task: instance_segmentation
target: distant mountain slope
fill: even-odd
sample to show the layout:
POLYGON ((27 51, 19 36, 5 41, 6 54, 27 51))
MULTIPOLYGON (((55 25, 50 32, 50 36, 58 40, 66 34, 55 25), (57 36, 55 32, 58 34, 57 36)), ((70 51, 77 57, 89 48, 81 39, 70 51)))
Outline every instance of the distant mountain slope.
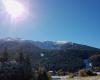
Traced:
POLYGON ((73 43, 69 42, 71 43, 66 43, 60 47, 63 49, 68 49, 81 50, 100 50, 100 49, 93 47, 85 45, 74 43, 73 43))
POLYGON ((10 54, 11 52, 12 54, 20 51, 20 50, 26 53, 33 53, 31 54, 36 53, 34 54, 42 52, 42 49, 36 46, 32 43, 30 41, 18 39, 14 39, 10 38, 11 39, 5 38, 7 39, 0 39, 0 53, 2 53, 5 48, 7 48, 10 54))
POLYGON ((7 38, 3 39, 0 39, 0 54, 2 54, 2 53, 5 49, 6 47, 8 52, 11 56, 16 54, 20 52, 21 51, 25 54, 30 54, 32 58, 32 62, 33 66, 37 64, 41 64, 45 66, 49 70, 56 69, 54 70, 63 69, 69 71, 75 71, 83 67, 84 66, 83 64, 83 60, 92 56, 96 54, 100 54, 100 49, 84 45, 70 42, 62 41, 44 41, 44 42, 28 40, 24 40, 19 38, 14 39, 12 38, 7 38))
POLYGON ((43 42, 39 41, 25 40, 18 38, 3 38, 5 39, 0 39, 0 45, 4 45, 1 47, 6 46, 10 47, 13 46, 18 46, 18 44, 21 48, 22 45, 26 45, 26 44, 31 46, 32 47, 33 46, 36 50, 36 48, 39 49, 37 48, 43 49, 47 49, 51 50, 49 49, 53 50, 57 50, 70 49, 74 49, 87 50, 99 50, 99 49, 92 47, 80 44, 70 42, 64 41, 45 41, 43 42))
POLYGON ((33 41, 32 43, 39 47, 39 48, 53 50, 59 50, 70 49, 74 49, 87 50, 98 50, 100 49, 96 48, 85 45, 75 43, 64 41, 46 41, 42 42, 38 41, 33 41))
POLYGON ((62 42, 58 41, 60 42, 56 41, 58 42, 54 41, 56 42, 52 41, 46 41, 42 42, 38 41, 34 41, 34 44, 39 47, 43 49, 50 49, 54 50, 54 49, 58 50, 62 48, 60 47, 65 44, 66 43, 68 42, 64 42, 60 41, 62 42))

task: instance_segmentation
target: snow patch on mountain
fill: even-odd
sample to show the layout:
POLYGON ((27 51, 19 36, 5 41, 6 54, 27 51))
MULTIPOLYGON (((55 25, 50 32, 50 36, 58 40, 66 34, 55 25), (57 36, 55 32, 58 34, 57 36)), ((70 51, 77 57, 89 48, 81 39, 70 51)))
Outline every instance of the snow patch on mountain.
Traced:
POLYGON ((61 44, 62 45, 68 43, 67 41, 55 41, 56 44, 61 44))

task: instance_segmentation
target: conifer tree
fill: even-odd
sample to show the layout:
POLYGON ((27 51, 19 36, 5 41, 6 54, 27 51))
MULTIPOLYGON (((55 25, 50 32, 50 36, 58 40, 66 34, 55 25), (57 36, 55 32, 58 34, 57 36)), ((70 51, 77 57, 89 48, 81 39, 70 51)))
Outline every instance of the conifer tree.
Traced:
POLYGON ((48 75, 44 67, 39 66, 38 73, 38 75, 37 80, 51 80, 50 76, 48 75))
POLYGON ((25 59, 25 64, 24 68, 26 79, 29 80, 31 78, 32 78, 33 73, 32 70, 31 59, 29 55, 27 55, 25 59))
POLYGON ((4 61, 8 61, 9 57, 8 53, 7 48, 5 48, 3 53, 3 57, 2 55, 4 61))
POLYGON ((18 61, 21 63, 23 63, 25 60, 23 52, 21 52, 19 53, 19 57, 18 61))

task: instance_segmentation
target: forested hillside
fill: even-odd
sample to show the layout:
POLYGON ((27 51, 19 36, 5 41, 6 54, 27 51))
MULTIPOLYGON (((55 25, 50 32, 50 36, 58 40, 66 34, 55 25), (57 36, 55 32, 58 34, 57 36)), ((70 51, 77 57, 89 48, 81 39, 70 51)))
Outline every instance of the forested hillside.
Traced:
MULTIPOLYGON (((17 53, 21 52, 25 55, 27 55, 27 54, 31 56, 32 60, 31 59, 32 63, 32 66, 35 67, 39 65, 45 66, 47 70, 57 70, 61 69, 65 71, 77 71, 85 66, 83 61, 85 60, 83 59, 87 59, 94 55, 100 54, 100 50, 96 48, 84 45, 74 43, 72 44, 73 43, 68 43, 60 44, 60 49, 56 48, 52 49, 51 48, 49 49, 44 48, 40 47, 37 45, 36 45, 34 41, 24 40, 2 40, 4 39, 0 40, 0 54, 1 56, 5 49, 5 47, 9 55, 9 58, 18 57, 18 54, 17 53)), ((99 60, 95 60, 99 63, 100 63, 99 60)), ((57 47, 57 45, 55 46, 57 47)))

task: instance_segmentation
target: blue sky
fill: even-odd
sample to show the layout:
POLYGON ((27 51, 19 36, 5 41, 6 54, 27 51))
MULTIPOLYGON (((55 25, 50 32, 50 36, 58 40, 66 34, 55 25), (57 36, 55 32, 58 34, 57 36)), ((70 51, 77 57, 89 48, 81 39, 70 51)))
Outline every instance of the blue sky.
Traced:
POLYGON ((10 23, 9 18, 6 18, 6 14, 2 14, 0 11, 0 38, 9 37, 16 37, 25 39, 42 41, 49 40, 58 41, 60 40, 65 41, 69 41, 78 43, 93 46, 99 48, 100 48, 100 11, 100 0, 27 0, 29 3, 29 14, 30 14, 25 20, 20 23, 12 24, 10 23))

